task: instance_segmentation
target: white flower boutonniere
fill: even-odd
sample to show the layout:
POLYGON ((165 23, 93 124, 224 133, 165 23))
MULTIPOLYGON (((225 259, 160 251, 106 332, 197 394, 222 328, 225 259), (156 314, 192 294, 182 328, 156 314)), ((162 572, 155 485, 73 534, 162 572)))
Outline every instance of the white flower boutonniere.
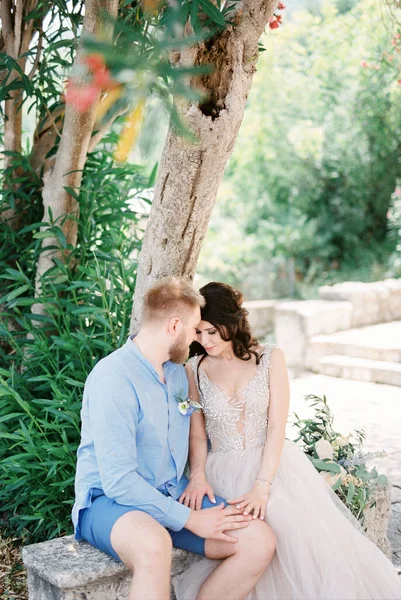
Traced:
POLYGON ((178 403, 178 409, 181 414, 185 416, 191 416, 194 412, 199 411, 202 409, 201 405, 198 403, 185 396, 184 391, 181 391, 175 398, 178 403))

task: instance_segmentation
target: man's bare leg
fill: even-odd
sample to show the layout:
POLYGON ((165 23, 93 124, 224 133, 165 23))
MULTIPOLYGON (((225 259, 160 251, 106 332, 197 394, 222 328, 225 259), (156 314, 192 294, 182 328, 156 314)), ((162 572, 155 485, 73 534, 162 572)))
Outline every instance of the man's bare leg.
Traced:
POLYGON ((170 600, 170 587, 172 544, 171 537, 164 527, 146 513, 139 511, 133 511, 125 514, 118 519, 112 529, 110 538, 112 547, 126 566, 134 573, 130 593, 129 600, 170 600))
POLYGON ((243 600, 254 587, 272 560, 275 549, 275 537, 272 529, 264 521, 256 520, 251 522, 248 528, 230 532, 228 534, 239 539, 236 544, 210 539, 206 540, 205 549, 206 557, 214 559, 225 559, 213 572, 202 585, 198 594, 197 600, 243 600))

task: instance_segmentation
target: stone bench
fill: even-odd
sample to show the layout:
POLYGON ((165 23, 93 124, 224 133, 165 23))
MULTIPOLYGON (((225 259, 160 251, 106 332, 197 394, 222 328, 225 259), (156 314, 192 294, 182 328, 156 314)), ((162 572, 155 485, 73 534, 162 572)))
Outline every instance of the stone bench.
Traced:
MULTIPOLYGON (((23 561, 27 570, 29 600, 127 600, 132 576, 128 569, 122 564, 83 541, 77 542, 72 535, 23 547, 23 561)), ((172 576, 180 574, 185 570, 186 560, 188 555, 185 551, 173 549, 172 576)), ((172 599, 176 598, 172 591, 172 599)))
MULTIPOLYGON (((132 574, 124 565, 83 541, 77 542, 72 535, 52 540, 27 546, 22 549, 23 561, 27 570, 29 600, 128 600, 132 574)), ((366 535, 391 559, 391 547, 387 534, 388 525, 391 512, 391 486, 376 489, 375 505, 365 511, 366 535)), ((173 549, 172 576, 182 573, 186 568, 189 554, 185 551, 173 549)), ((171 600, 176 599, 171 587, 171 600)))

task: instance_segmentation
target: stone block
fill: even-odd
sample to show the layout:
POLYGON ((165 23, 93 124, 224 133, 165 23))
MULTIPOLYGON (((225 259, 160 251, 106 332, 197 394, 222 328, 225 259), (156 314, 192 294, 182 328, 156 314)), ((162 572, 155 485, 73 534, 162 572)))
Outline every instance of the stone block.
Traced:
POLYGON ((389 279, 384 281, 366 283, 360 282, 345 282, 329 286, 323 286, 319 288, 319 298, 326 300, 337 301, 344 300, 349 301, 353 305, 352 326, 356 327, 394 320, 401 317, 401 285, 400 280, 389 279))
POLYGON ((249 313, 249 320, 253 334, 258 338, 262 339, 274 330, 275 307, 278 301, 276 300, 259 300, 255 301, 246 301, 243 305, 249 313))
MULTIPOLYGON (((77 542, 72 535, 48 541, 27 546, 23 548, 23 561, 27 569, 29 600, 128 600, 131 580, 132 576, 128 569, 121 563, 83 541, 77 542)), ((180 574, 185 568, 187 553, 181 550, 174 549, 173 554, 172 575, 180 574)))
POLYGON ((276 304, 275 315, 275 337, 277 345, 282 349, 290 366, 302 367, 306 365, 306 349, 309 338, 322 334, 330 334, 342 330, 349 329, 351 325, 352 305, 348 302, 333 302, 321 300, 282 302, 276 304))
POLYGON ((377 487, 374 496, 374 505, 364 510, 364 524, 366 528, 366 535, 391 561, 392 557, 392 549, 390 541, 388 537, 388 530, 391 513, 391 485, 383 487, 377 487))

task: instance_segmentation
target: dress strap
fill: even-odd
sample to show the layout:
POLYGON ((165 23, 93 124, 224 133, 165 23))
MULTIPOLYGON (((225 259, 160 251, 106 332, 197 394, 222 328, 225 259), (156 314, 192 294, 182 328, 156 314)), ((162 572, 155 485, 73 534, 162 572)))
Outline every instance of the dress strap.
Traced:
POLYGON ((265 365, 266 371, 268 372, 271 366, 272 354, 272 352, 275 346, 275 344, 265 344, 264 347, 262 355, 261 360, 263 360, 265 365))
POLYGON ((196 355, 192 357, 188 361, 191 366, 194 378, 198 390, 199 396, 201 393, 199 382, 199 371, 198 366, 201 356, 197 355, 196 355))

